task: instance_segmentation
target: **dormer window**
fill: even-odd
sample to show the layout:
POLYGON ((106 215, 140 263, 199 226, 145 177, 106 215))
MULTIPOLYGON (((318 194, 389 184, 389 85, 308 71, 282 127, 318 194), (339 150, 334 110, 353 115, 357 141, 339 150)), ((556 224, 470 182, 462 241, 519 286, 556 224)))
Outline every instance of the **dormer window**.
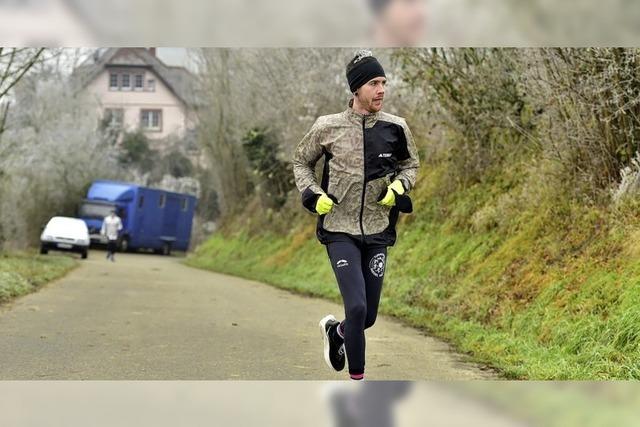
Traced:
POLYGON ((122 90, 131 90, 131 84, 130 75, 128 74, 122 74, 121 76, 122 86, 121 84, 122 90))
POLYGON ((111 71, 109 74, 109 90, 114 91, 128 91, 135 90, 140 91, 144 90, 144 73, 142 72, 135 73, 119 71, 111 71))
POLYGON ((144 82, 144 75, 142 74, 136 74, 135 77, 135 90, 143 90, 144 82))
POLYGON ((112 90, 118 90, 118 74, 116 73, 110 73, 109 85, 109 89, 112 90))
POLYGON ((148 79, 147 82, 147 91, 155 91, 155 79, 148 79))

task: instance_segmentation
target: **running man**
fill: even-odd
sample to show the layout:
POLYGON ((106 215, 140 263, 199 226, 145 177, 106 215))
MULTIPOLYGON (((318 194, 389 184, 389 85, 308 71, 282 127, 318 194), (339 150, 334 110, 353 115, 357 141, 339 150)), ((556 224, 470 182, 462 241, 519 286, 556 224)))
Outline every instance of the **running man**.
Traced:
POLYGON ((386 263, 387 247, 394 245, 396 238, 395 226, 400 212, 411 213, 412 205, 407 193, 414 187, 419 165, 418 153, 410 131, 404 119, 382 112, 386 80, 384 70, 376 58, 368 51, 360 51, 347 65, 346 74, 352 98, 346 111, 318 118, 296 148, 293 159, 293 167, 296 185, 301 194, 303 207, 318 215, 316 231, 317 239, 325 246, 340 289, 345 309, 345 320, 338 322, 332 314, 319 321, 324 339, 324 358, 328 365, 338 372, 345 368, 345 349, 350 377, 356 380, 364 379, 365 359, 365 330, 373 325, 376 319, 386 263), (324 166, 321 183, 316 180, 315 165, 324 156, 324 166))
POLYGON ((110 261, 115 262, 115 253, 117 249, 117 242, 119 234, 123 227, 120 217, 116 215, 115 209, 113 209, 108 216, 106 216, 103 220, 101 231, 102 235, 106 236, 107 240, 107 254, 106 258, 112 260, 110 261))

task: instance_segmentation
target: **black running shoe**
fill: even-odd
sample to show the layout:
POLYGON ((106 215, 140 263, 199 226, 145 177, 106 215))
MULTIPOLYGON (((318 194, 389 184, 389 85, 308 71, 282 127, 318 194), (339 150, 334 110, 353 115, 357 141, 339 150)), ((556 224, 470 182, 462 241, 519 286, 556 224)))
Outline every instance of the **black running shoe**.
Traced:
POLYGON ((344 344, 332 338, 329 328, 336 327, 339 323, 333 315, 328 315, 322 319, 319 323, 324 342, 324 359, 328 366, 336 371, 342 371, 345 366, 345 351, 344 344))

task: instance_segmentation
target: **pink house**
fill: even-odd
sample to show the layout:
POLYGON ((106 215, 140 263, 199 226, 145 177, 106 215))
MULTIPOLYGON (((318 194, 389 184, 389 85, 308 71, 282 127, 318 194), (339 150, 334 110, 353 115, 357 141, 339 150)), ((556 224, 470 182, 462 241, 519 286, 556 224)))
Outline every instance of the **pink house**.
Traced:
POLYGON ((166 65, 155 55, 155 48, 110 48, 100 54, 88 59, 74 71, 74 75, 78 76, 81 90, 88 90, 96 96, 101 106, 103 117, 108 120, 114 120, 129 131, 141 129, 149 139, 160 139, 172 135, 182 137, 190 130, 194 129, 196 120, 195 109, 198 103, 194 89, 194 77, 186 68, 166 65))

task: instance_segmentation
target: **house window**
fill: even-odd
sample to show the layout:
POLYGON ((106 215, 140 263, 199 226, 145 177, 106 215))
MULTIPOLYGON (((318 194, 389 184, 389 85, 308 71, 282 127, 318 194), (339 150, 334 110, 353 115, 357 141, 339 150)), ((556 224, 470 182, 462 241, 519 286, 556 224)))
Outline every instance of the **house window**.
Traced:
POLYGON ((166 195, 161 193, 159 201, 159 207, 163 209, 166 203, 166 195))
POLYGON ((130 74, 122 74, 121 76, 122 82, 122 86, 121 84, 122 90, 130 90, 131 88, 130 74))
POLYGON ((122 108, 106 108, 104 112, 103 121, 105 125, 110 126, 116 126, 120 127, 123 125, 124 111, 122 108))
POLYGON ((136 74, 135 77, 135 89, 138 90, 142 90, 143 88, 144 78, 143 74, 136 74))
POLYGON ((142 109, 141 112, 141 119, 140 123, 143 130, 161 131, 162 126, 162 110, 150 110, 142 109))
POLYGON ((155 79, 148 79, 147 82, 147 90, 150 91, 155 91, 155 79))
POLYGON ((116 73, 110 73, 109 85, 109 89, 112 90, 117 90, 118 88, 118 74, 116 73))

